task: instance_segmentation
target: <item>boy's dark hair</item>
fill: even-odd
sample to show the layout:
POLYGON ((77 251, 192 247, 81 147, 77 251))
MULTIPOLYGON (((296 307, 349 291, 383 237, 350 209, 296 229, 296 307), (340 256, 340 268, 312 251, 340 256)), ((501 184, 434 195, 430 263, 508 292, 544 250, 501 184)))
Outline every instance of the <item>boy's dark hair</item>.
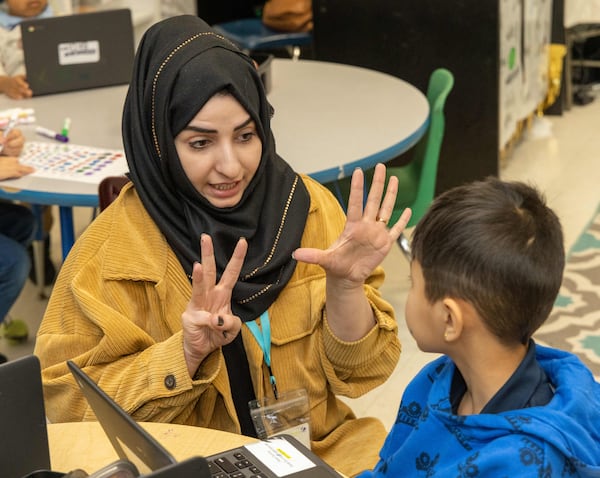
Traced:
POLYGON ((494 177, 450 189, 438 196, 415 228, 412 241, 412 257, 422 266, 426 298, 432 303, 445 297, 452 297, 467 301, 473 305, 489 330, 506 343, 519 342, 525 344, 549 315, 561 285, 565 259, 562 229, 556 214, 546 205, 544 196, 534 188, 520 182, 504 182, 494 177))

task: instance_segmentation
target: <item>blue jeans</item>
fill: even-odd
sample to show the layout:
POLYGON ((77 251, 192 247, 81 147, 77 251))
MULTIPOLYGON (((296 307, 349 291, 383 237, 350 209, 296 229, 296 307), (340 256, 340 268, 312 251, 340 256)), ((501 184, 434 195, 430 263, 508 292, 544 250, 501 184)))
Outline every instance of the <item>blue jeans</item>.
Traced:
POLYGON ((2 322, 19 295, 27 279, 31 265, 26 249, 33 239, 36 231, 36 223, 34 215, 27 207, 0 200, 0 322, 2 322))

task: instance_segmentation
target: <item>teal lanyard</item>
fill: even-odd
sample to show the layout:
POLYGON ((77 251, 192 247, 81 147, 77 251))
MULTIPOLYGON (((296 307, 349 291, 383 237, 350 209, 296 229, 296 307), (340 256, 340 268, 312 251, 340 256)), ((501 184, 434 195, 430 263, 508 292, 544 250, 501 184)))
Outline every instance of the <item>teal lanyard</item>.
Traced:
POLYGON ((263 351, 264 361, 268 369, 270 376, 270 382, 272 386, 275 399, 278 399, 278 394, 275 377, 274 376, 271 367, 271 336, 270 321, 268 311, 265 311, 260 317, 261 327, 257 324, 256 320, 247 322, 246 324, 254 336, 257 342, 263 351))

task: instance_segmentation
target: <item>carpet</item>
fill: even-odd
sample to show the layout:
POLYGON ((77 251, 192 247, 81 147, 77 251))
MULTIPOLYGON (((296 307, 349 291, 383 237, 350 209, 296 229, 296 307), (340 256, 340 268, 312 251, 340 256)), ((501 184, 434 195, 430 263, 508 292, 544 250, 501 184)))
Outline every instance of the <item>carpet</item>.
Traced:
POLYGON ((536 341, 542 344, 573 352, 591 369, 598 381, 600 377, 600 205, 593 218, 570 250, 568 254, 562 286, 551 313, 547 321, 533 336, 536 341))

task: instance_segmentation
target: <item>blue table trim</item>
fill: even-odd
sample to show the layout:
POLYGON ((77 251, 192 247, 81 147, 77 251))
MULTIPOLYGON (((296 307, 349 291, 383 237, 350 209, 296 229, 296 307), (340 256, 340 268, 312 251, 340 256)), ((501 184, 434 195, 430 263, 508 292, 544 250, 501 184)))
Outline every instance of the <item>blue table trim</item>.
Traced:
POLYGON ((97 194, 75 194, 46 192, 23 189, 17 189, 13 192, 6 189, 6 186, 0 186, 0 198, 12 200, 16 200, 33 204, 67 206, 71 207, 75 206, 88 207, 98 207, 99 200, 97 194))

